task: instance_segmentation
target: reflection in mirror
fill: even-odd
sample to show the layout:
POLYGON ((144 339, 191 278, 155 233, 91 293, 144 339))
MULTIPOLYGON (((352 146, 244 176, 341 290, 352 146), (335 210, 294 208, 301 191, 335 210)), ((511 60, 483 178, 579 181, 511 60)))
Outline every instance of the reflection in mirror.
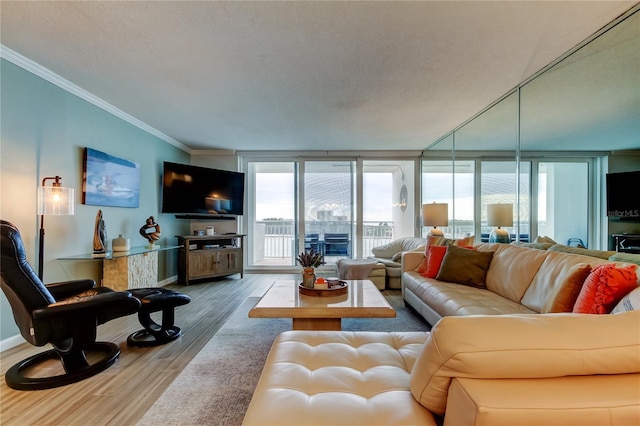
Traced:
MULTIPOLYGON (((451 236, 453 223, 452 221, 453 197, 453 134, 449 134, 432 145, 429 150, 423 153, 421 184, 422 191, 420 204, 441 203, 448 203, 448 209, 449 227, 440 227, 445 236, 451 236)), ((428 228, 420 226, 421 231, 420 234, 423 238, 427 236, 428 228)), ((419 222, 422 225, 422 216, 419 222)))
POLYGON ((603 170, 640 170, 640 12, 635 12, 547 70, 521 87, 521 159, 541 157, 538 153, 546 151, 544 163, 540 162, 537 174, 537 219, 538 235, 545 235, 562 244, 577 241, 591 248, 612 249, 610 234, 623 232, 640 233, 640 224, 624 223, 606 218, 601 188, 597 184, 603 184, 604 176, 596 174, 595 166, 600 164, 603 170), (548 158, 558 151, 572 152, 573 158, 548 158), (602 156, 599 163, 588 157, 602 156), (613 150, 616 155, 605 155, 613 150))
POLYGON ((515 159, 517 142, 517 120, 518 116, 517 101, 517 91, 512 91, 490 107, 455 131, 455 147, 456 155, 464 155, 464 151, 476 151, 480 156, 495 153, 515 159))
MULTIPOLYGON (((576 50, 562 58, 453 131, 448 137, 454 147, 450 167, 462 161, 475 161, 475 169, 483 173, 474 177, 478 189, 474 192, 476 200, 486 189, 481 182, 488 161, 506 161, 514 182, 503 181, 503 185, 518 189, 519 197, 513 192, 509 195, 518 200, 516 235, 525 234, 532 240, 538 235, 557 236, 557 242, 566 244, 577 237, 592 248, 606 249, 612 233, 628 232, 640 234, 640 223, 623 223, 614 219, 607 220, 603 203, 605 172, 640 170, 640 42, 640 5, 636 5, 626 14, 576 50), (583 212, 575 217, 569 214, 575 207, 583 212), (558 212, 559 205, 567 214, 558 212), (580 182, 572 185, 579 177, 580 182)), ((476 201, 473 206, 476 233, 485 233, 485 201, 476 201)), ((455 218, 467 204, 462 200, 457 208, 457 195, 460 191, 456 186, 450 189, 453 193, 455 218)), ((432 158, 431 149, 442 149, 440 143, 430 146, 424 153, 425 158, 432 158)))
POLYGON ((614 27, 521 87, 521 151, 601 151, 635 149, 640 148, 640 55, 640 12, 636 12, 621 24, 614 27))

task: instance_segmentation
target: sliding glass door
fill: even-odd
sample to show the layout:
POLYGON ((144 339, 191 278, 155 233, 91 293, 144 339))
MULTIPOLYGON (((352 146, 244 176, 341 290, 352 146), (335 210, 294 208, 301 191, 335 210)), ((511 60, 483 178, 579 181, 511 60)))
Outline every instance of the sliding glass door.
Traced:
POLYGON ((324 255, 326 264, 333 264, 340 258, 351 258, 355 247, 353 227, 355 211, 353 182, 355 169, 355 163, 351 161, 305 161, 303 167, 303 196, 301 202, 301 209, 304 213, 302 222, 305 245, 305 249, 314 249, 324 255))
POLYGON ((247 172, 249 200, 248 207, 249 221, 247 245, 248 249, 247 255, 248 265, 259 266, 293 266, 296 250, 296 221, 297 194, 296 190, 297 170, 297 162, 249 162, 247 172))
POLYGON ((576 245, 581 244, 589 248, 588 232, 589 204, 589 163, 584 162, 539 162, 538 167, 538 174, 537 221, 538 235, 547 236, 559 243, 563 244, 576 245))
POLYGON ((314 250, 323 254, 329 270, 341 258, 363 258, 371 255, 372 248, 404 236, 415 236, 415 160, 376 160, 296 158, 284 161, 271 161, 267 159, 246 160, 244 167, 247 172, 247 206, 245 222, 247 231, 247 267, 285 271, 296 265, 296 255, 306 250, 314 250))
POLYGON ((362 165, 362 218, 362 251, 358 257, 366 257, 372 255, 371 249, 402 237, 413 237, 415 232, 415 162, 411 160, 363 160, 362 165))

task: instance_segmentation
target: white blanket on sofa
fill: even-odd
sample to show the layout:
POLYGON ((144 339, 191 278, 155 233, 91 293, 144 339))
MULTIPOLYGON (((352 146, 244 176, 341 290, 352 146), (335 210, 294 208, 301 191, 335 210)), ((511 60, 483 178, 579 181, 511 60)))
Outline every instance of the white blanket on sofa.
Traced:
POLYGON ((337 262, 337 271, 340 279, 367 279, 378 262, 372 259, 339 259, 337 262))

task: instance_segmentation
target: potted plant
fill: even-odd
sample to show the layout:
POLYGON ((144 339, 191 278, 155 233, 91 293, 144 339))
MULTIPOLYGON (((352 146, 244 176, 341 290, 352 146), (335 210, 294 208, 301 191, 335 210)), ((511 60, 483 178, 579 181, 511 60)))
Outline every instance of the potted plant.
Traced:
POLYGON ((303 279, 302 284, 306 287, 313 288, 315 280, 315 268, 321 265, 325 264, 323 255, 312 249, 299 254, 296 258, 296 260, 303 268, 303 273, 302 275, 303 279))

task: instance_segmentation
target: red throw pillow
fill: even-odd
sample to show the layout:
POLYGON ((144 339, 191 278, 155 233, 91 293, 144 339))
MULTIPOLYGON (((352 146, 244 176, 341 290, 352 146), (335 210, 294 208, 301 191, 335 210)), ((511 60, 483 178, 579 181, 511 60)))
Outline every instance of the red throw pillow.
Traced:
POLYGON ((613 308, 624 296, 637 287, 637 278, 636 273, 637 265, 632 265, 617 267, 617 264, 605 264, 595 267, 586 279, 583 285, 573 308, 573 313, 602 314, 609 313, 613 308))
POLYGON ((430 246, 425 250, 427 251, 426 262, 426 267, 421 273, 422 276, 429 278, 435 278, 439 272, 442 261, 445 255, 447 250, 447 246, 430 246))

